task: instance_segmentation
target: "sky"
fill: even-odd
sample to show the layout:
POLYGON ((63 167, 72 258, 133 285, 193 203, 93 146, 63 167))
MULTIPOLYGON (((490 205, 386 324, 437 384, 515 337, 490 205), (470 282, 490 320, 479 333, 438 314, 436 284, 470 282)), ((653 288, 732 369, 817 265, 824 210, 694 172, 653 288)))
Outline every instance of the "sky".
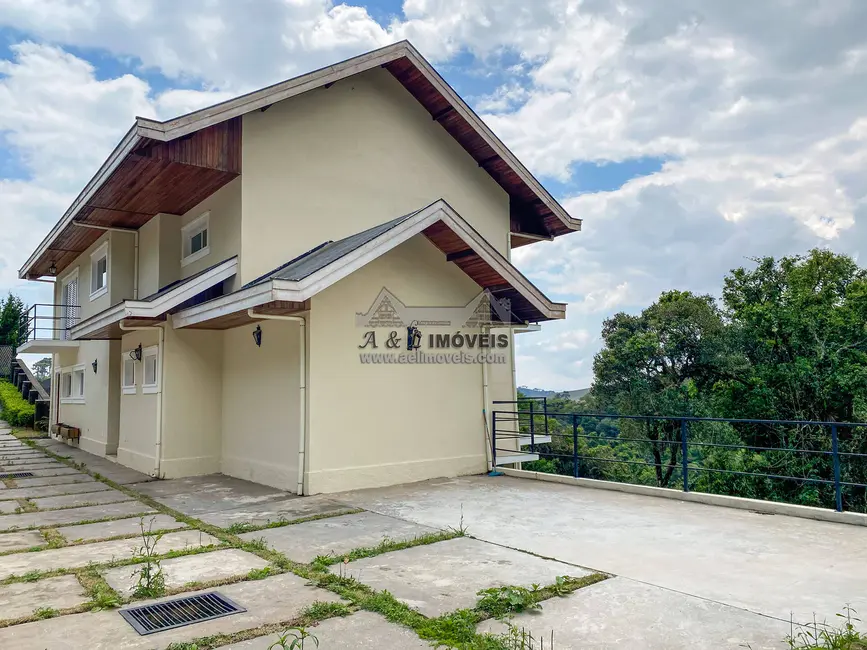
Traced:
POLYGON ((0 0, 0 292, 15 291, 28 303, 51 301, 49 284, 18 281, 16 272, 138 116, 166 119, 402 39, 409 39, 575 218, 584 219, 583 231, 516 250, 513 261, 552 299, 568 303, 567 318, 516 338, 518 384, 564 391, 589 386, 603 320, 619 311, 638 312, 669 288, 718 295, 726 272, 759 256, 797 254, 822 246, 860 258, 867 234, 867 1, 849 0, 403 0, 337 3, 321 0, 0 0))

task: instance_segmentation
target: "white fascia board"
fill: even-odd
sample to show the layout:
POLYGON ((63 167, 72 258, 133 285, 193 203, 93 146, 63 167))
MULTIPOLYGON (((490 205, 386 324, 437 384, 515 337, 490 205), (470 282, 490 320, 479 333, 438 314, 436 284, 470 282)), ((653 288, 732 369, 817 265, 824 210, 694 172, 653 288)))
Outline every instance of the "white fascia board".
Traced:
POLYGON ((81 192, 67 211, 31 255, 19 271, 19 279, 25 279, 31 267, 35 262, 51 245, 57 237, 69 224, 80 210, 87 202, 102 186, 129 153, 138 145, 140 138, 137 127, 133 126, 127 133, 111 154, 81 192))
POLYGON ((180 311, 172 316, 172 326, 177 329, 193 325, 243 310, 249 309, 277 299, 271 281, 262 283, 180 311))
POLYGON ((105 326, 129 317, 155 318, 160 316, 170 309, 193 297, 199 293, 233 276, 237 272, 238 262, 237 258, 233 258, 220 265, 167 293, 154 301, 134 301, 128 300, 116 306, 106 310, 96 317, 81 326, 72 328, 71 333, 74 339, 91 334, 105 326))

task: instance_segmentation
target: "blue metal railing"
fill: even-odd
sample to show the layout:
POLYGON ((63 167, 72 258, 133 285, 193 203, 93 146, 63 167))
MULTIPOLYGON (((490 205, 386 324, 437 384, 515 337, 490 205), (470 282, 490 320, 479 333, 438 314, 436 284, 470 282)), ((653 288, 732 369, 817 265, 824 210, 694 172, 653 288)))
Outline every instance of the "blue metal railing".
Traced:
MULTIPOLYGON (((653 467, 657 482, 665 488, 680 473, 682 491, 712 491, 700 477, 718 475, 773 481, 791 481, 827 489, 833 488, 833 505, 837 511, 844 511, 844 493, 853 503, 858 498, 857 510, 867 510, 867 423, 784 420, 710 418, 687 416, 641 416, 600 413, 558 413, 549 411, 546 397, 513 401, 495 401, 495 405, 514 405, 513 410, 495 410, 491 412, 492 456, 494 466, 508 454, 528 451, 542 459, 554 460, 559 473, 581 478, 582 467, 617 464, 630 468, 653 467), (749 467, 717 467, 707 465, 708 455, 715 450, 754 453, 765 471, 754 471, 749 467), (585 452, 608 446, 613 452, 623 445, 639 445, 639 452, 627 457, 606 457, 585 452), (785 474, 779 465, 791 466, 792 454, 817 460, 803 465, 804 475, 785 474), (732 429, 738 434, 739 445, 730 440, 719 442, 706 431, 720 425, 732 429), (783 427, 789 432, 781 436, 785 444, 773 447, 766 442, 768 432, 783 427), (598 426, 601 422, 614 431, 613 435, 588 434, 584 425, 598 426), (630 437, 627 431, 636 424, 644 427, 649 437, 630 437), (843 475, 843 464, 857 480, 843 475), (581 450, 580 441, 586 441, 585 448, 581 450), (750 444, 755 438, 763 443, 750 444)), ((796 499, 773 498, 779 500, 801 502, 796 499)))

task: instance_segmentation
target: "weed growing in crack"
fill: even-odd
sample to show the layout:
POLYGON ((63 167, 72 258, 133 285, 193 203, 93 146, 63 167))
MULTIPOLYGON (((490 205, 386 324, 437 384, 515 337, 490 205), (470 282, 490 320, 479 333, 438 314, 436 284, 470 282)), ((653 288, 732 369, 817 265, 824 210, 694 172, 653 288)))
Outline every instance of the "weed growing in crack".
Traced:
POLYGON ((247 580, 260 580, 265 578, 271 575, 272 571, 270 567, 266 567, 262 568, 255 568, 250 570, 247 575, 247 580))
POLYGON ((554 633, 553 629, 548 640, 543 637, 535 637, 529 632, 523 628, 519 628, 507 622, 508 628, 506 632, 494 638, 499 641, 505 646, 506 650, 554 650, 554 633))
POLYGON ((267 542, 264 536, 249 541, 245 544, 250 549, 263 551, 267 550, 267 542))
POLYGON ((45 540, 49 549, 60 548, 66 546, 67 542, 65 538, 57 529, 51 528, 47 528, 40 531, 45 540))
POLYGON ((130 577, 137 578, 137 583, 133 593, 134 598, 152 598, 164 595, 165 591, 165 579, 160 560, 156 551, 156 546, 163 534, 153 534, 152 530, 154 519, 152 518, 146 531, 145 527, 143 516, 140 521, 142 544, 133 554, 133 558, 142 560, 130 577))
POLYGON ((819 623, 815 616, 812 622, 802 627, 796 631, 794 622, 791 622, 791 633, 785 640, 791 650, 867 650, 867 637, 856 630, 855 624, 862 621, 854 615, 858 613, 848 605, 843 608, 843 613, 837 613, 837 617, 843 619, 843 623, 839 626, 831 625, 825 622, 819 623))
POLYGON ((460 517, 458 527, 447 527, 447 530, 454 534, 455 537, 465 537, 468 532, 468 528, 464 522, 463 503, 460 506, 460 517))
POLYGON ((39 580, 41 576, 41 572, 38 570, 33 570, 26 573, 21 576, 22 581, 27 582, 35 582, 39 580))
POLYGON ((303 610, 300 616, 314 620, 323 620, 329 618, 350 615, 351 611, 344 603, 338 602, 330 602, 316 601, 303 610))
POLYGON ((41 607, 33 610, 33 616, 37 619, 41 620, 55 617, 59 615, 58 610, 50 607, 41 607))
POLYGON ((269 646, 268 650, 282 649, 287 650, 304 650, 306 642, 308 648, 320 646, 318 638, 309 632, 303 627, 288 628, 283 633, 278 635, 278 640, 269 646))
POLYGON ((482 597, 477 604, 477 608, 494 618, 501 619, 512 614, 541 609, 534 592, 538 590, 538 586, 532 591, 522 586, 506 586, 481 590, 476 594, 482 597))

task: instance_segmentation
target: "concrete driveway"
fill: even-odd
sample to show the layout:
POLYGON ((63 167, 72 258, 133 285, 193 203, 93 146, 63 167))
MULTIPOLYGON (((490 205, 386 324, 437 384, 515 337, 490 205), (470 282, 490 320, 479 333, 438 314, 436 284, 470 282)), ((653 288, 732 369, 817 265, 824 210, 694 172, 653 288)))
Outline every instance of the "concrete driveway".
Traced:
POLYGON ((661 610, 672 612, 671 596, 678 593, 687 599, 683 606, 718 603, 732 612, 748 612, 756 623, 769 617, 780 622, 783 635, 788 631, 790 617, 806 622, 816 613, 820 619, 832 619, 848 602, 855 610, 867 612, 867 599, 863 587, 867 580, 867 529, 852 525, 828 523, 777 515, 763 515, 747 511, 508 477, 470 477, 334 495, 339 499, 354 506, 434 527, 457 526, 462 514, 472 537, 615 575, 643 586, 624 584, 623 590, 651 606, 655 597, 661 610))

